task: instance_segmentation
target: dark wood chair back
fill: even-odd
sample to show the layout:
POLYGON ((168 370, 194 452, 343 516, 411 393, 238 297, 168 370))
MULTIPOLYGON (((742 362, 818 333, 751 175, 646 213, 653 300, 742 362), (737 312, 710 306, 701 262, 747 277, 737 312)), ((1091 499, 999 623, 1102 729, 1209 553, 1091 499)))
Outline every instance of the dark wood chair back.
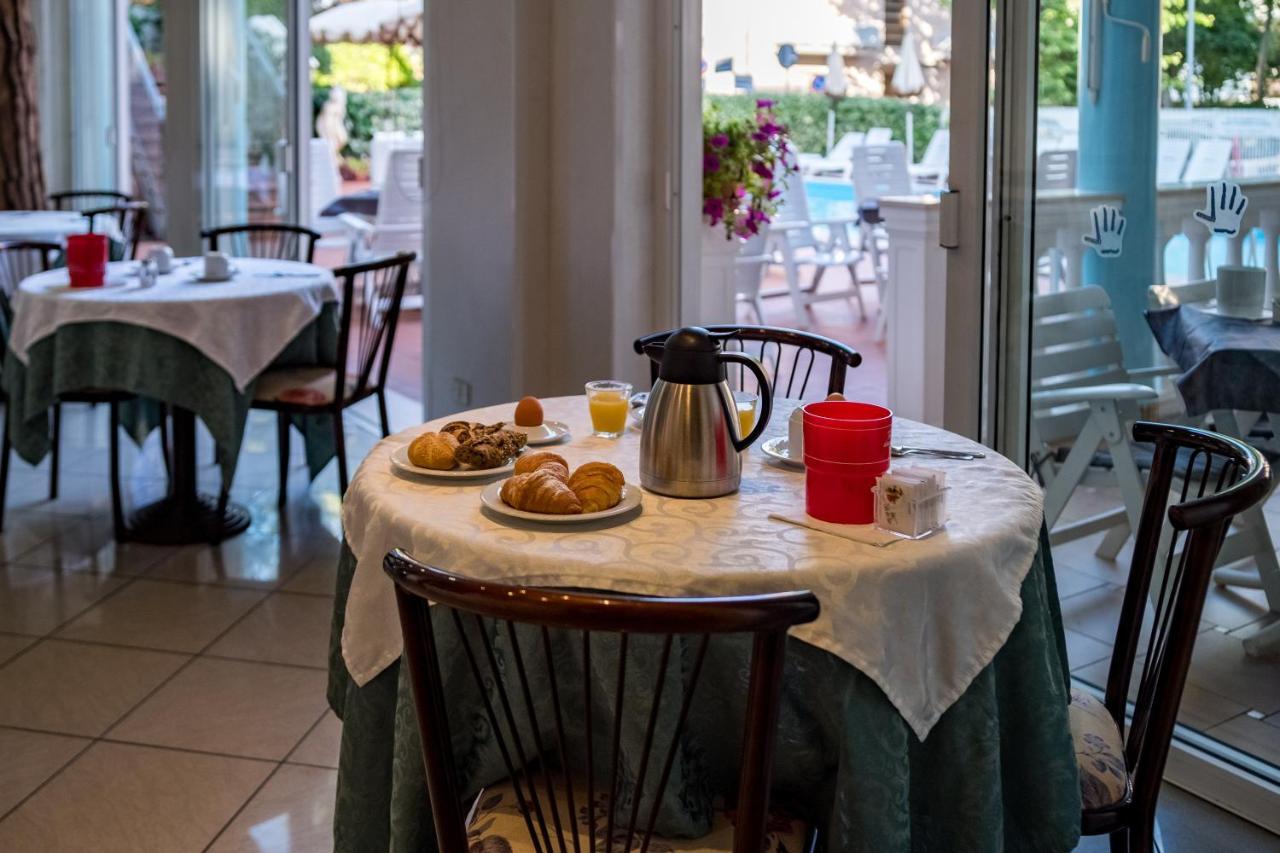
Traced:
MULTIPOLYGON (((1155 448, 1105 692, 1105 707, 1123 734, 1125 758, 1132 780, 1132 800, 1121 807, 1130 810, 1129 825, 1141 824, 1137 834, 1149 838, 1161 782, 1211 575, 1224 539, 1233 518, 1266 498, 1272 473, 1261 453, 1243 442, 1219 434, 1183 426, 1138 422, 1132 427, 1135 441, 1152 443, 1155 448), (1139 666, 1131 724, 1126 728, 1127 697, 1139 666)), ((1091 819, 1105 825, 1111 815, 1086 813, 1084 831, 1089 832, 1091 819)))
POLYGON ((56 257, 61 253, 62 247, 57 243, 34 241, 9 241, 0 243, 0 295, 11 301, 19 285, 23 279, 52 268, 56 257))
POLYGON ((302 226, 285 223, 253 223, 204 230, 202 234, 209 251, 221 251, 236 257, 262 258, 312 262, 316 243, 321 237, 320 233, 302 226))
MULTIPOLYGON (((704 328, 723 337, 723 349, 747 352, 772 369, 772 391, 778 397, 803 398, 809 389, 809 382, 819 355, 830 359, 826 394, 843 392, 848 369, 861 365, 862 356, 850 346, 820 335, 802 331, 766 326, 740 325, 712 325, 704 328)), ((749 370, 739 366, 729 366, 730 385, 740 390, 755 391, 756 380, 749 370)), ((636 340, 633 345, 636 353, 643 355, 645 344, 664 342, 676 329, 646 335, 636 340)), ((656 381, 658 373, 657 364, 650 359, 651 382, 656 381)))
POLYGON ((96 229, 101 228, 100 219, 115 219, 124 248, 124 260, 136 259, 138 245, 145 225, 145 219, 150 206, 144 201, 126 201, 113 205, 84 211, 84 215, 89 221, 89 231, 94 234, 96 229))
POLYGON ((50 202, 56 210, 76 211, 85 212, 114 206, 134 200, 131 196, 125 193, 113 190, 72 190, 53 193, 49 196, 50 202))
POLYGON ((338 345, 336 402, 340 405, 343 400, 351 401, 384 390, 397 326, 409 269, 416 257, 415 253, 407 252, 365 263, 337 268, 333 273, 342 283, 343 296, 338 345), (348 382, 347 372, 349 368, 356 370, 348 382))
POLYGON ((662 598, 521 586, 465 578, 420 563, 399 550, 390 553, 383 566, 395 583, 406 656, 415 698, 439 849, 445 853, 468 852, 463 793, 458 786, 433 619, 453 621, 535 850, 565 849, 561 828, 572 834, 574 851, 608 850, 626 832, 619 850, 648 849, 712 635, 751 634, 753 639, 734 833, 734 853, 757 853, 764 849, 771 773, 787 630, 815 620, 819 602, 808 591, 721 598, 662 598), (655 635, 663 643, 649 707, 625 708, 628 636, 655 635), (679 676, 681 663, 672 659, 673 638, 689 635, 697 649, 682 695, 667 704, 678 709, 668 749, 651 757, 669 663, 679 676), (595 635, 617 636, 616 687, 608 720, 584 711, 581 719, 566 718, 566 710, 608 707, 608 697, 592 697, 593 648, 595 635), (621 733, 626 722, 642 723, 644 735, 630 808, 619 816, 611 805, 618 802, 621 733), (582 684, 559 683, 552 653, 551 629, 569 632, 569 648, 581 651, 582 684), (552 719, 540 721, 529 688, 529 673, 546 674, 552 719), (496 661, 489 628, 510 641, 505 679, 496 661), (521 648, 516 625, 523 626, 534 647, 521 648), (608 793, 607 806, 597 816, 597 793, 608 793), (506 682, 518 675, 519 693, 512 697, 506 682), (562 823, 557 793, 563 794, 568 814, 562 823), (596 743, 612 745, 597 764, 596 743), (597 779, 596 766, 610 766, 608 779, 597 779), (587 812, 587 832, 574 816, 587 812), (542 732, 555 732, 550 743, 542 732))

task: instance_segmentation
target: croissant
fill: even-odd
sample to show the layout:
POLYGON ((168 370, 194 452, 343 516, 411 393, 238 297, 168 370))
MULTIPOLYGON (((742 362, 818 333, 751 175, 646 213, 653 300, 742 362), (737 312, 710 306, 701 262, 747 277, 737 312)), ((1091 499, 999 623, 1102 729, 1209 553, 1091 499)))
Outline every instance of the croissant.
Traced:
POLYGON ((621 471, 610 463, 597 461, 584 463, 575 470, 568 481, 568 486, 582 502, 583 512, 598 512, 614 507, 621 501, 625 478, 621 471))
POLYGON ((546 470, 539 470, 514 476, 504 482, 500 492, 501 499, 508 505, 518 510, 529 512, 564 515, 579 514, 583 511, 582 503, 571 489, 551 472, 546 470))
POLYGON ((418 467, 436 470, 449 470, 457 467, 458 463, 455 454, 459 444, 453 436, 447 433, 427 432, 414 439, 409 446, 407 453, 410 462, 418 467))
POLYGON ((550 452, 543 451, 528 454, 522 457, 515 463, 514 474, 528 473, 545 467, 557 474, 559 478, 567 482, 569 475, 569 466, 566 460, 560 455, 550 452))

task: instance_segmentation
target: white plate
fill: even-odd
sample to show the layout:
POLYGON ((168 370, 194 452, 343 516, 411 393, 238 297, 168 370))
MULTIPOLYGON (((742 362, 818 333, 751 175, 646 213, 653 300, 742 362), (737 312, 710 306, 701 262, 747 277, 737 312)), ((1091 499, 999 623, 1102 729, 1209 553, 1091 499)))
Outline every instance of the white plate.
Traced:
POLYGON ((594 513, 570 514, 553 514, 528 512, 517 510, 507 505, 502 499, 500 493, 503 482, 493 482, 485 487, 480 496, 483 505, 495 512, 512 518, 543 523, 566 525, 579 524, 611 518, 630 512, 641 505, 641 491, 638 487, 628 484, 624 486, 620 502, 612 508, 594 513))
POLYGON ((786 435, 764 441, 761 446, 762 450, 766 456, 788 467, 800 469, 804 468, 803 460, 791 456, 789 450, 789 439, 786 435))
POLYGON ((393 468, 404 474, 436 478, 465 480, 486 479, 501 475, 509 474, 514 469, 514 460, 501 467, 483 469, 476 469, 465 467, 461 467, 449 470, 443 470, 423 468, 410 463, 408 456, 408 445, 404 445, 394 450, 390 458, 393 468))
POLYGON ((505 428, 524 433, 527 438, 527 445, 532 446, 541 446, 556 443, 566 439, 570 436, 570 430, 567 424, 558 421, 546 420, 542 425, 535 427, 528 427, 513 425, 505 428))

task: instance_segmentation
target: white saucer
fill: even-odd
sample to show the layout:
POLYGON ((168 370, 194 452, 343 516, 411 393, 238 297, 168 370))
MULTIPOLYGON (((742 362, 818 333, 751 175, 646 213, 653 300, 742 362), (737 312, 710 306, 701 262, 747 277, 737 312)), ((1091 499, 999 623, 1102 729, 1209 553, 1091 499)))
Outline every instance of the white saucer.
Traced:
POLYGON ((1214 314, 1219 316, 1252 321, 1269 321, 1273 319, 1273 311, 1269 308, 1264 308, 1259 312, 1230 312, 1226 311, 1214 301, 1201 308, 1207 313, 1214 314))
POLYGON ((804 469, 803 459, 791 456, 789 450, 789 439, 786 435, 764 441, 760 446, 766 456, 789 468, 804 469))
POLYGON ((534 427, 512 425, 505 428, 524 433, 527 437, 527 445, 532 446, 540 446, 560 442, 570 437, 570 430, 567 424, 557 421, 547 420, 541 425, 534 427))
POLYGON ((208 277, 203 271, 199 275, 192 277, 191 281, 199 283, 224 283, 233 280, 239 272, 238 268, 231 266, 226 277, 208 277))
POLYGON ((592 513, 570 514, 555 514, 527 512, 514 509, 503 502, 500 494, 503 482, 499 481, 490 484, 483 489, 480 496, 482 504, 494 512, 516 519, 556 525, 570 525, 587 523, 623 515, 641 506, 641 490, 637 487, 629 484, 624 486, 620 502, 612 508, 592 513))
POLYGON ((392 466, 398 473, 410 475, 414 477, 426 477, 446 479, 467 480, 486 479, 511 473, 514 467, 514 460, 499 468, 477 469, 466 467, 444 470, 423 468, 410 463, 408 456, 408 445, 404 445, 394 450, 390 458, 392 466))

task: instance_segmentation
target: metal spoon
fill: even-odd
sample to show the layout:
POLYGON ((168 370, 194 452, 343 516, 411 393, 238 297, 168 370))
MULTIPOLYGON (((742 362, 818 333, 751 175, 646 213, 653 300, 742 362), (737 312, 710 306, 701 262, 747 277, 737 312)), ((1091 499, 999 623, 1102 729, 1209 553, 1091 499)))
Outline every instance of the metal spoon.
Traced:
POLYGON ((984 453, 973 451, 964 451, 904 446, 891 446, 891 456, 896 457, 901 457, 917 455, 957 460, 965 460, 970 461, 986 457, 984 453))

